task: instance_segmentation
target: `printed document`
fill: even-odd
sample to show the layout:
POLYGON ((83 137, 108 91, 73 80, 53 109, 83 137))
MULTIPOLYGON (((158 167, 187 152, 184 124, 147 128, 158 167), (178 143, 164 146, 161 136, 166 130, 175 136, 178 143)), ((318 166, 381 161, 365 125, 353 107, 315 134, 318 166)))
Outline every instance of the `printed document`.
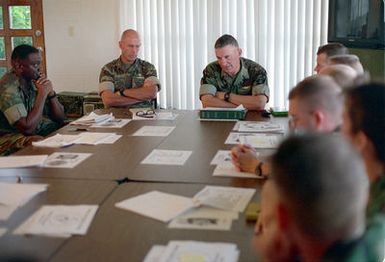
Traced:
POLYGON ((45 162, 43 167, 60 168, 73 168, 79 164, 92 155, 91 153, 83 153, 63 152, 56 152, 52 154, 51 154, 45 162))
POLYGON ((238 213, 236 212, 229 211, 217 209, 214 208, 201 206, 202 207, 194 208, 175 218, 170 222, 168 227, 171 228, 195 229, 208 230, 231 230, 231 225, 233 220, 238 219, 238 213))
POLYGON ((278 145, 282 136, 278 135, 265 134, 245 133, 239 133, 231 132, 225 142, 225 144, 248 144, 253 147, 256 148, 277 148, 278 145))
POLYGON ((42 235, 56 237, 68 237, 75 234, 78 235, 85 235, 96 213, 98 206, 96 205, 77 205, 73 206, 59 205, 44 205, 37 211, 20 226, 15 230, 14 234, 25 234, 42 235))
POLYGON ((249 132, 262 133, 271 132, 282 133, 284 132, 284 128, 282 124, 278 123, 262 121, 256 122, 258 121, 238 121, 235 125, 233 129, 234 131, 245 132, 249 132))
POLYGON ((131 135, 136 136, 148 136, 165 137, 169 135, 175 128, 175 126, 144 126, 142 127, 134 133, 131 135))
POLYGON ((143 164, 164 165, 176 165, 183 166, 192 153, 192 151, 172 150, 165 150, 155 149, 140 163, 143 164))
POLYGON ((230 187, 210 186, 206 186, 194 196, 194 201, 200 204, 231 211, 243 212, 249 202, 256 191, 255 189, 242 188, 230 187))
POLYGON ((159 262, 169 262, 192 261, 219 262, 237 262, 239 255, 239 251, 235 244, 227 243, 215 243, 192 241, 170 241, 167 246, 159 260, 159 262))

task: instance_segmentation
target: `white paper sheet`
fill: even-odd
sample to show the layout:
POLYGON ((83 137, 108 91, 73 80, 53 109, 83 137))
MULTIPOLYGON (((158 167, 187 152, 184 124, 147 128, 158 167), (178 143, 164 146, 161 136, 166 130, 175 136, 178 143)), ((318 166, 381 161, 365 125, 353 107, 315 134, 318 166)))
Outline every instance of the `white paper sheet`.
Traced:
POLYGON ((242 172, 238 170, 235 166, 231 164, 232 165, 217 165, 213 172, 213 176, 226 177, 248 178, 256 178, 265 179, 265 177, 256 175, 255 173, 242 172))
POLYGON ((115 119, 112 113, 108 114, 103 114, 99 115, 93 112, 89 113, 91 114, 82 117, 70 123, 70 125, 85 126, 90 126, 94 124, 101 123, 109 120, 113 120, 115 119))
POLYGON ((134 133, 131 135, 136 136, 149 136, 164 137, 169 135, 175 128, 174 126, 144 126, 142 127, 134 133))
POLYGON ((94 128, 121 128, 127 124, 132 120, 130 119, 117 119, 113 118, 115 119, 108 119, 102 122, 93 124, 89 127, 94 128))
POLYGON ((189 209, 195 206, 191 198, 184 197, 176 195, 165 193, 157 191, 153 191, 131 198, 130 198, 115 204, 116 207, 134 212, 163 222, 167 222, 189 209))
POLYGON ((0 157, 0 168, 17 168, 26 167, 37 166, 41 166, 43 165, 45 160, 47 159, 48 155, 31 155, 27 156, 12 156, 0 157))
POLYGON ((7 230, 6 228, 0 228, 0 238, 4 235, 6 235, 4 234, 8 231, 7 230))
POLYGON ((234 126, 233 130, 241 132, 256 132, 260 133, 271 132, 282 133, 284 132, 284 128, 282 124, 269 121, 270 122, 260 121, 259 122, 253 121, 238 121, 236 125, 234 126))
POLYGON ((279 143, 282 138, 282 136, 278 135, 265 134, 243 133, 239 133, 231 132, 227 138, 225 142, 225 144, 248 144, 255 148, 277 148, 279 143))
POLYGON ((155 149, 140 163, 143 164, 164 165, 177 165, 181 166, 185 164, 185 163, 192 153, 192 151, 172 150, 165 150, 155 149))
POLYGON ((98 205, 78 205, 74 206, 56 205, 44 205, 13 232, 16 234, 26 234, 41 235, 57 237, 67 237, 74 234, 79 235, 85 235, 93 219, 98 208, 98 205))
POLYGON ((79 164, 92 155, 91 153, 83 153, 63 152, 56 152, 52 154, 51 154, 45 162, 43 167, 62 168, 73 168, 79 164))
POLYGON ((229 187, 211 186, 207 186, 204 188, 194 196, 194 201, 200 204, 222 209, 227 210, 239 212, 243 212, 246 206, 256 191, 255 189, 229 187))
POLYGON ((18 206, 14 205, 12 206, 0 204, 0 221, 4 221, 9 219, 9 218, 18 208, 18 206))
POLYGON ((236 212, 221 210, 209 207, 201 207, 197 208, 194 208, 175 218, 170 222, 168 227, 171 228, 196 229, 205 230, 231 230, 231 225, 233 220, 238 218, 238 213, 236 212))
POLYGON ((229 150, 218 150, 216 154, 212 160, 210 164, 211 165, 231 165, 231 151, 229 150))
POLYGON ((143 261, 144 262, 159 262, 159 260, 164 252, 166 248, 166 246, 158 245, 153 245, 150 250, 145 257, 143 261))
POLYGON ((207 242, 187 241, 170 241, 167 246, 163 253, 159 262, 179 262, 183 261, 216 262, 235 262, 238 260, 239 252, 235 244, 227 243, 211 243, 207 242))
POLYGON ((38 147, 45 147, 56 148, 68 146, 73 144, 78 140, 80 139, 79 135, 65 135, 57 134, 53 136, 52 136, 40 141, 32 142, 32 145, 38 147))
POLYGON ((81 144, 94 145, 103 144, 104 141, 110 139, 108 138, 112 136, 116 136, 116 134, 114 133, 108 133, 90 132, 83 132, 79 134, 80 138, 76 141, 76 144, 81 144))
POLYGON ((31 184, 9 183, 4 183, 0 182, 0 203, 4 205, 13 206, 20 206, 24 204, 33 197, 38 194, 47 190, 48 184, 31 184))
POLYGON ((97 143, 99 144, 113 144, 122 137, 122 135, 112 134, 102 139, 97 143))

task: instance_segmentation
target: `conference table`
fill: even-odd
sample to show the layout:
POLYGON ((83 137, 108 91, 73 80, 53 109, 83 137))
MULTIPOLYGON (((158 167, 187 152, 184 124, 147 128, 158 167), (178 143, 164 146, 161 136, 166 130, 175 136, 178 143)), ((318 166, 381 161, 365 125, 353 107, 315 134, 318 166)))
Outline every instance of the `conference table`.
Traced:
MULTIPOLYGON (((96 132, 113 132, 123 136, 113 144, 99 145, 74 145, 63 148, 48 148, 28 147, 20 151, 15 155, 28 155, 49 154, 56 152, 92 153, 90 157, 74 168, 49 168, 37 167, 10 169, 0 169, 0 182, 6 181, 11 182, 22 176, 24 183, 49 183, 48 191, 40 194, 15 212, 8 221, 0 221, 0 226, 8 229, 7 233, 0 240, 0 254, 30 257, 37 260, 64 261, 142 261, 152 245, 166 245, 169 240, 190 240, 216 242, 231 242, 236 244, 240 250, 240 261, 255 261, 256 257, 251 246, 254 224, 247 222, 243 214, 234 222, 230 231, 212 231, 177 229, 169 229, 165 223, 117 208, 113 205, 122 200, 155 190, 190 197, 199 191, 206 185, 213 185, 252 188, 258 190, 251 201, 259 202, 260 189, 263 183, 261 179, 222 177, 211 176, 215 167, 209 164, 218 150, 230 150, 233 145, 223 144, 234 126, 235 121, 199 121, 199 111, 177 110, 172 112, 177 115, 176 120, 133 120, 120 129, 97 128, 96 132), (46 204, 98 204, 99 208, 87 234, 83 236, 73 236, 68 239, 13 235, 12 231, 41 206, 46 204), (140 162, 154 149, 190 150, 192 154, 183 166, 159 165, 145 165, 140 162), (146 137, 132 136, 133 133, 143 126, 176 126, 171 134, 165 137, 146 137)), ((281 122, 287 130, 287 118, 263 118, 260 113, 249 111, 246 120, 268 121, 281 122)), ((131 118, 131 113, 126 109, 103 109, 96 113, 105 113, 112 112, 116 118, 131 118)), ((61 134, 74 134, 73 127, 67 125, 57 132, 61 134)), ((270 155, 274 150, 266 149, 260 151, 262 155, 270 155)))

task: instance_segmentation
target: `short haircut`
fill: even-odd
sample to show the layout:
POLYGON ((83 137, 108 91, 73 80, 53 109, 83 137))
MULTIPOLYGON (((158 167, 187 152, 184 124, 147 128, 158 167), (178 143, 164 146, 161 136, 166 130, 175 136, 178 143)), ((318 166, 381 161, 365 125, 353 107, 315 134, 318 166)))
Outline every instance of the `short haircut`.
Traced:
POLYGON ((359 74, 363 74, 364 72, 363 66, 362 65, 358 56, 351 54, 346 54, 342 55, 334 55, 330 57, 329 58, 329 62, 333 64, 342 64, 347 65, 351 67, 359 74))
POLYGON ((346 91, 346 102, 347 112, 351 122, 351 127, 354 134, 362 130, 372 143, 376 151, 377 156, 381 162, 385 164, 385 83, 373 83, 361 85, 346 91))
POLYGON ((235 47, 239 47, 237 40, 232 36, 227 34, 226 34, 224 35, 223 35, 219 38, 216 40, 215 45, 215 49, 220 48, 222 48, 228 45, 231 45, 235 47))
POLYGON ((11 60, 13 61, 18 59, 23 60, 27 58, 30 54, 35 53, 39 53, 39 50, 36 48, 32 46, 23 44, 23 45, 16 46, 12 52, 11 56, 11 60))
POLYGON ((339 43, 330 43, 319 47, 317 53, 317 55, 325 53, 329 58, 331 56, 348 54, 349 52, 348 50, 343 44, 339 43))
POLYGON ((301 233, 313 238, 323 240, 331 239, 337 236, 342 238, 349 237, 358 230, 362 230, 365 224, 365 213, 368 190, 368 180, 365 170, 365 165, 356 150, 340 135, 318 134, 313 133, 299 136, 293 136, 284 141, 272 157, 272 181, 276 184, 280 200, 284 204, 301 233))
POLYGON ((316 110, 321 110, 328 114, 330 118, 338 122, 342 114, 343 106, 343 98, 341 88, 337 84, 330 76, 320 75, 315 75, 306 78, 297 84, 289 93, 289 100, 296 98, 300 99, 300 103, 306 106, 309 111, 316 110))
POLYGON ((321 69, 319 73, 321 75, 327 75, 333 78, 336 83, 343 89, 352 87, 354 85, 358 75, 357 71, 355 70, 351 67, 347 65, 343 64, 332 64, 334 65, 329 65, 321 69))

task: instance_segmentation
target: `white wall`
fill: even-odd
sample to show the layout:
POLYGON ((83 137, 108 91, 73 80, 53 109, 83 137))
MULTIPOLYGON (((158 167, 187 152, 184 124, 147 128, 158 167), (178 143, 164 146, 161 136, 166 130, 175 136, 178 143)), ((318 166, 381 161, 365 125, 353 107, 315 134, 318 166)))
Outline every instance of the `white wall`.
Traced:
POLYGON ((47 72, 48 77, 52 81, 57 92, 68 91, 89 92, 98 90, 98 79, 100 70, 103 65, 115 58, 119 56, 118 39, 119 41, 119 0, 43 0, 47 72))

